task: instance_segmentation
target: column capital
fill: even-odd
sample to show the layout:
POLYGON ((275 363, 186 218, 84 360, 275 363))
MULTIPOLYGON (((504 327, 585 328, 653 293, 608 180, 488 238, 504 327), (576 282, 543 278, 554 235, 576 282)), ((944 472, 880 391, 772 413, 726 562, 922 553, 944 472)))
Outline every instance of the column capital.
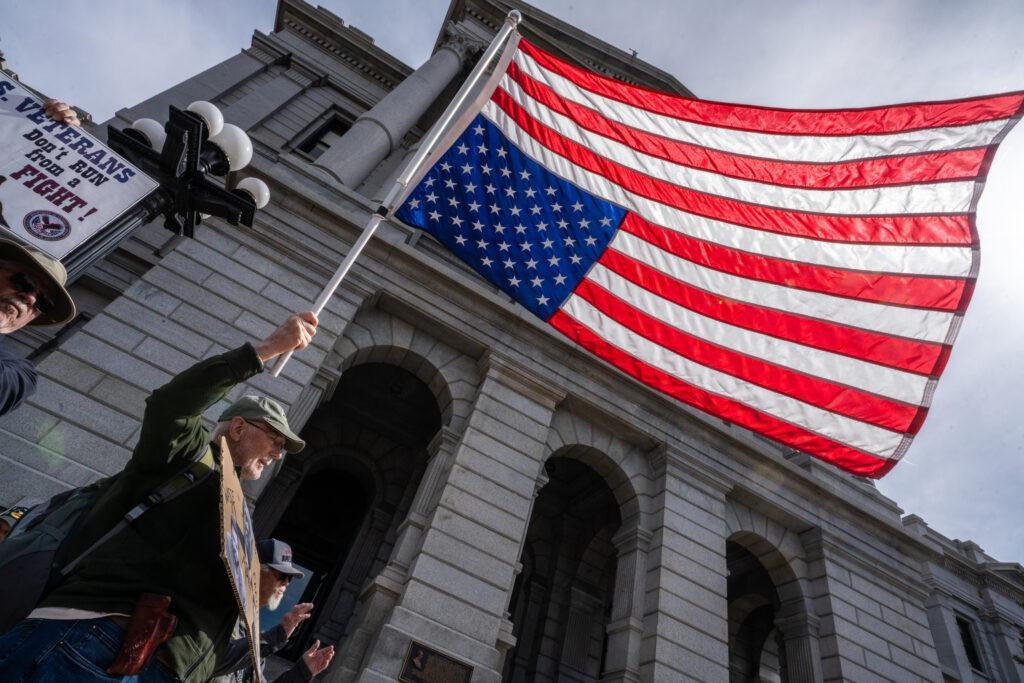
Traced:
POLYGON ((649 549, 651 541, 653 537, 653 533, 633 523, 629 527, 624 526, 612 536, 611 541, 620 556, 637 550, 645 552, 649 549))
POLYGON ((464 25, 450 21, 446 24, 443 41, 439 49, 448 49, 457 55, 463 65, 469 55, 483 51, 487 46, 485 42, 471 32, 464 25))
POLYGON ((774 623, 786 641, 797 638, 818 637, 820 626, 820 620, 817 616, 803 612, 786 616, 777 616, 774 623))
POLYGON ((480 359, 478 366, 483 374, 488 378, 492 378, 540 404, 545 406, 552 410, 566 397, 566 391, 542 377, 524 370, 521 366, 510 359, 493 351, 489 351, 480 359))
POLYGON ((431 458, 442 452, 453 452, 459 441, 460 435, 448 426, 443 425, 438 431, 428 445, 426 449, 431 458))

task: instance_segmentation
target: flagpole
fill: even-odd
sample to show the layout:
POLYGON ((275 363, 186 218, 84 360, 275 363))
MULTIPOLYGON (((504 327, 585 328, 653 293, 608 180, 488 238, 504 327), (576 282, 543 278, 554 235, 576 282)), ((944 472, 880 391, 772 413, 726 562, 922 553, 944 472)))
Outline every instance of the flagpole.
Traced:
MULTIPOLYGON (((468 98, 499 50, 521 21, 521 12, 512 9, 507 16, 503 25, 447 108, 425 137, 416 153, 406 166, 366 224, 358 238, 314 303, 313 313, 319 315, 338 287, 382 221, 389 216, 392 209, 404 199, 411 183, 422 170, 424 162, 458 115, 468 98)), ((278 357, 270 371, 270 376, 277 377, 294 352, 290 351, 278 357)))

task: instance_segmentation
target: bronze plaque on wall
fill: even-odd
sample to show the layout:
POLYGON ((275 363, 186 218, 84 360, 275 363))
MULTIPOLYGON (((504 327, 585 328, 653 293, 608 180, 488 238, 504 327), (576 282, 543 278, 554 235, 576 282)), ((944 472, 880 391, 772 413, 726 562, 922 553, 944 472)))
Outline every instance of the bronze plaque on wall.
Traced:
POLYGON ((468 665, 420 643, 413 641, 410 645, 399 679, 407 683, 470 683, 472 675, 473 668, 468 665))

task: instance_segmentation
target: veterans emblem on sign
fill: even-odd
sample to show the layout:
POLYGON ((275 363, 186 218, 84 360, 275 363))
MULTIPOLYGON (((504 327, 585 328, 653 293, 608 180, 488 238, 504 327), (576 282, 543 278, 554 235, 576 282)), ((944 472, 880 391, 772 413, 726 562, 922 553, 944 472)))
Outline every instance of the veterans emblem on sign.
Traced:
POLYGON ((49 241, 55 241, 65 239, 71 232, 70 223, 63 217, 51 211, 45 210, 36 210, 29 213, 24 217, 23 226, 30 234, 39 239, 49 241))

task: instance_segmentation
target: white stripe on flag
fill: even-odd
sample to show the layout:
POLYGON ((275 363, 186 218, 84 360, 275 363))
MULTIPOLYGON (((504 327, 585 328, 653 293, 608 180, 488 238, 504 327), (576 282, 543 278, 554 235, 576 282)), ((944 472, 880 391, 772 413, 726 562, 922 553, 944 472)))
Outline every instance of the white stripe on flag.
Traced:
POLYGON ((884 245, 829 242, 752 229, 695 215, 631 193, 600 175, 582 168, 545 147, 523 130, 491 100, 482 109, 483 115, 498 127, 509 140, 527 155, 552 172, 592 194, 636 213, 650 222, 698 239, 765 256, 846 269, 856 264, 860 269, 871 272, 967 277, 971 271, 972 255, 970 247, 884 245))
POLYGON ((719 174, 673 163, 638 151, 628 146, 582 128, 572 120, 554 111, 526 94, 516 82, 506 75, 499 84, 531 117, 568 139, 589 149, 598 155, 638 172, 692 190, 749 203, 790 210, 839 215, 867 215, 961 213, 969 210, 975 187, 974 181, 963 181, 913 184, 851 189, 813 189, 789 187, 727 177, 719 174))
POLYGON ((608 246, 673 278, 698 288, 728 298, 821 320, 906 338, 943 343, 953 318, 952 313, 886 305, 837 297, 821 293, 790 288, 776 284, 743 278, 708 268, 678 257, 627 232, 619 230, 608 246))
POLYGON ((587 278, 623 301, 672 327, 722 347, 803 373, 918 406, 923 400, 929 378, 845 356, 824 351, 745 329, 704 316, 663 298, 633 283, 598 263, 588 273, 587 278))
POLYGON ((572 294, 563 305, 561 310, 614 346, 644 363, 669 374, 702 390, 740 402, 755 409, 858 449, 886 458, 891 457, 903 439, 903 435, 830 412, 693 362, 636 334, 616 321, 602 313, 582 298, 572 294))
POLYGON ((802 136, 761 133, 723 128, 685 121, 630 106, 584 89, 567 79, 544 68, 522 51, 513 58, 519 68, 538 81, 548 86, 561 97, 594 110, 609 119, 630 127, 679 141, 735 154, 781 160, 822 163, 987 146, 1006 127, 1007 120, 1003 119, 962 126, 944 127, 894 133, 850 136, 802 136))

